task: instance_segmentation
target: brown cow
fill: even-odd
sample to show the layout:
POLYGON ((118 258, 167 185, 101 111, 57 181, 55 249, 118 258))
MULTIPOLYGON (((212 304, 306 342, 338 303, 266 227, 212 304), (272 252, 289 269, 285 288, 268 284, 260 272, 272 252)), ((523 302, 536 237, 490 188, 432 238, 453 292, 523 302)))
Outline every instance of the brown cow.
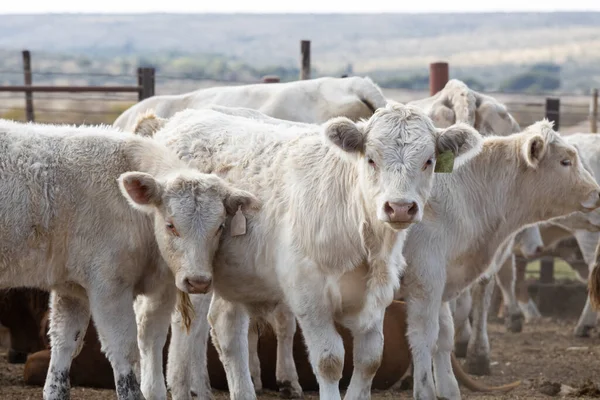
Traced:
POLYGON ((19 288, 17 289, 10 289, 0 290, 0 323, 9 330, 10 338, 10 347, 8 353, 8 362, 12 364, 20 364, 25 363, 28 354, 47 348, 47 344, 39 333, 41 327, 40 322, 44 314, 48 308, 49 296, 48 292, 36 289, 19 288))
MULTIPOLYGON (((373 381, 372 389, 387 390, 406 374, 411 364, 411 358, 406 336, 406 311, 404 302, 394 301, 386 310, 384 322, 384 348, 382 361, 373 381)), ((111 366, 101 351, 94 325, 90 323, 84 341, 84 345, 80 354, 74 359, 70 373, 71 385, 76 386, 84 386, 110 389, 114 389, 114 381, 111 366)), ((276 391, 278 386, 275 380, 277 341, 272 329, 267 325, 259 339, 258 350, 261 366, 261 376, 264 388, 276 391)), ((293 352, 300 383, 305 390, 318 391, 318 385, 307 356, 306 349, 300 328, 295 332, 293 352)), ((43 350, 29 356, 25 365, 24 376, 25 384, 43 386, 50 360, 50 350, 43 350)), ((209 340, 207 359, 210 381, 213 388, 227 391, 227 382, 224 370, 214 347, 209 340)), ((492 388, 486 386, 471 379, 462 369, 457 360, 453 357, 453 369, 460 383, 474 391, 509 390, 517 386, 519 382, 492 388)), ((352 338, 348 329, 337 326, 346 347, 343 375, 340 384, 341 389, 348 386, 352 372, 352 338)), ((167 352, 170 340, 170 334, 163 351, 163 360, 167 360, 167 352)))

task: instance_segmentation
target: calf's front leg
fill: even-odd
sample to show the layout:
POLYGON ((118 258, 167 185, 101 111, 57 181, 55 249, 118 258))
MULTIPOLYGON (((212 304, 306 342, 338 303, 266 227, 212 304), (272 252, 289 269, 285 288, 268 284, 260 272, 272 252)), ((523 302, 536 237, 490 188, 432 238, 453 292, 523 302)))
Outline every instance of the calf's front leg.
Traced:
POLYGON ((256 400, 256 395, 249 368, 249 350, 248 339, 249 317, 243 305, 226 301, 214 292, 208 317, 211 328, 210 332, 214 346, 218 353, 226 373, 229 391, 231 400, 256 400))
POLYGON ((83 345, 83 341, 90 319, 90 312, 88 300, 82 292, 80 296, 69 294, 72 290, 60 288, 52 291, 50 297, 50 328, 49 332, 51 348, 51 357, 43 392, 43 400, 68 400, 70 396, 70 385, 69 374, 72 361, 79 353, 83 345))
POLYGON ((347 391, 344 400, 359 400, 371 398, 371 389, 372 381, 381 363, 384 342, 383 327, 385 309, 375 310, 370 311, 370 316, 374 323, 370 328, 357 330, 351 329, 352 334, 354 339, 353 344, 353 364, 354 368, 351 380, 347 391))
POLYGON ((507 260, 502 265, 496 274, 495 279, 502 293, 503 301, 505 308, 505 326, 509 332, 517 333, 522 331, 523 316, 520 310, 515 291, 516 276, 515 255, 511 254, 507 260))
POLYGON ((167 395, 165 380, 163 374, 163 350, 168 332, 171 316, 174 309, 176 293, 174 285, 165 278, 165 283, 156 292, 139 296, 136 302, 138 310, 137 316, 138 342, 140 351, 141 377, 141 390, 147 400, 159 400, 166 399, 167 395))

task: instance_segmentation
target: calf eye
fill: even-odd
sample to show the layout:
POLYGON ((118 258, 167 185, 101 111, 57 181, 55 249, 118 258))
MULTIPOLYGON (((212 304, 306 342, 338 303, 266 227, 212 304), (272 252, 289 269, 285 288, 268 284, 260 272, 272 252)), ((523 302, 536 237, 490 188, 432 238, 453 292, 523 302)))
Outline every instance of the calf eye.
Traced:
POLYGON ((225 223, 222 223, 219 227, 217 233, 221 233, 224 229, 225 227, 225 223))
POLYGON ((179 234, 176 229, 173 223, 171 222, 167 222, 166 225, 167 230, 172 234, 175 236, 179 236, 179 234))
POLYGON ((427 170, 426 169, 433 164, 433 160, 432 159, 428 159, 425 163, 423 167, 423 170, 427 170))
POLYGON ((376 167, 376 163, 372 160, 374 159, 369 158, 368 161, 369 165, 375 168, 376 167))
POLYGON ((566 166, 570 166, 572 165, 572 161, 569 159, 565 159, 560 162, 562 164, 560 165, 566 166))

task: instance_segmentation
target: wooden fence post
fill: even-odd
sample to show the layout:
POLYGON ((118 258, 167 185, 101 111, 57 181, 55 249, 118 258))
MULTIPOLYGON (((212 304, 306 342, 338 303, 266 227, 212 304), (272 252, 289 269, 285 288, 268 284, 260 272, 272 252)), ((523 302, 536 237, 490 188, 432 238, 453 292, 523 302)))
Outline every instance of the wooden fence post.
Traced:
MULTIPOLYGON (((22 52, 23 61, 24 81, 24 86, 32 86, 32 77, 31 60, 30 53, 27 49, 22 52)), ((33 104, 32 91, 25 91, 25 102, 26 118, 28 122, 34 122, 34 111, 33 104)))
POLYGON ((592 96, 590 108, 590 132, 592 133, 596 133, 598 132, 597 128, 598 114, 598 90, 597 88, 592 90, 592 96))
POLYGON ((308 40, 301 40, 301 60, 300 79, 303 80, 310 79, 311 73, 310 47, 311 42, 308 40))
MULTIPOLYGON (((554 130, 558 131, 560 128, 560 99, 556 98, 546 98, 545 118, 554 123, 554 130)), ((554 283, 554 257, 542 257, 540 261, 540 283, 554 283)))
POLYGON ((142 88, 138 95, 139 102, 147 98, 154 96, 155 92, 155 69, 153 68, 143 67, 145 68, 138 68, 138 85, 142 88))
POLYGON ((447 83, 449 79, 449 67, 448 63, 444 62, 436 62, 430 64, 429 81, 430 91, 430 95, 433 96, 444 88, 447 83))

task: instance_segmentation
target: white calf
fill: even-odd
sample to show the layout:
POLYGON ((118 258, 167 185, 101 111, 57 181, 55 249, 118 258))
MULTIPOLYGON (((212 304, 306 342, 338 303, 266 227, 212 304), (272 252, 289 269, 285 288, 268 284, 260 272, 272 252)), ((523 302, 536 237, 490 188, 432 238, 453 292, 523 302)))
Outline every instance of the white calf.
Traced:
POLYGON ((23 124, 0 120, 0 283, 0 287, 36 287, 51 291, 49 332, 52 351, 44 392, 45 400, 69 398, 69 371, 72 359, 79 353, 91 314, 96 325, 103 351, 112 365, 118 399, 164 399, 166 395, 161 359, 177 288, 189 293, 200 293, 210 288, 212 260, 226 214, 257 204, 257 200, 246 192, 235 189, 219 178, 190 169, 168 149, 152 140, 103 128, 23 124), (136 329, 133 301, 139 294, 143 305, 136 329), (142 391, 133 370, 141 353, 142 391))

